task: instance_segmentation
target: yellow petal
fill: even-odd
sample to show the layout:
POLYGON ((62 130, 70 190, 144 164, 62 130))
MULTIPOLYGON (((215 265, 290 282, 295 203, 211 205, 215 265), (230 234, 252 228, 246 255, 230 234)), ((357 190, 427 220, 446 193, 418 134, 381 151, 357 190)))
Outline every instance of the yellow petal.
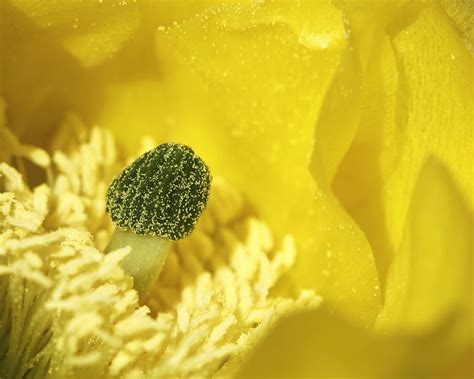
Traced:
POLYGON ((203 140, 203 148, 209 152, 211 164, 245 191, 259 212, 279 234, 290 233, 295 235, 299 253, 293 279, 297 286, 315 288, 327 301, 350 317, 369 323, 378 307, 376 274, 369 246, 364 237, 335 201, 315 185, 309 167, 313 146, 314 127, 323 98, 345 50, 347 41, 341 13, 326 2, 298 2, 291 6, 287 3, 271 2, 260 6, 230 7, 214 16, 188 23, 167 33, 177 51, 201 76, 207 86, 211 99, 210 104, 218 115, 221 123, 210 125, 198 140, 203 140), (208 135, 218 136, 215 146, 206 146, 208 135))
POLYGON ((441 5, 456 26, 458 30, 462 35, 467 48, 473 53, 474 51, 474 3, 469 0, 458 0, 454 1, 450 0, 441 0, 441 5))
MULTIPOLYGON (((169 26, 186 20, 212 7, 217 7, 225 2, 221 0, 188 0, 186 1, 156 1, 140 2, 139 5, 141 9, 141 15, 146 22, 155 27, 169 26)), ((226 4, 243 2, 242 0, 225 0, 226 4)))
POLYGON ((303 378, 382 378, 393 374, 397 370, 402 371, 398 365, 408 350, 403 351, 402 347, 409 348, 409 345, 404 345, 399 341, 385 341, 369 335, 366 331, 358 328, 337 317, 326 308, 322 307, 314 311, 309 311, 283 319, 257 347, 252 353, 244 364, 237 376, 239 378, 271 378, 276 377, 303 378))
POLYGON ((357 15, 370 14, 371 2, 349 10, 350 19, 354 21, 353 37, 362 63, 364 79, 361 91, 360 108, 353 111, 355 118, 358 110, 360 115, 357 132, 333 182, 333 187, 338 197, 366 234, 373 248, 382 282, 394 252, 399 248, 410 199, 417 176, 427 156, 434 155, 448 167, 456 184, 468 201, 469 206, 473 207, 472 173, 472 120, 474 116, 474 62, 465 42, 441 7, 434 3, 408 3, 380 17, 384 22, 385 27, 376 29, 371 39, 365 36, 365 29, 357 25, 357 15))
POLYGON ((295 286, 316 288, 325 299, 350 317, 368 323, 375 317, 379 304, 376 273, 370 247, 362 234, 333 198, 315 186, 309 167, 312 154, 314 128, 322 101, 338 65, 347 42, 341 13, 330 4, 322 2, 299 2, 293 3, 270 2, 247 5, 226 5, 197 16, 192 19, 157 33, 158 60, 164 77, 172 78, 147 84, 143 81, 120 84, 110 91, 109 103, 99 120, 100 124, 121 131, 121 140, 131 141, 143 132, 152 133, 163 139, 172 139, 190 144, 203 156, 217 175, 223 175, 245 192, 259 213, 279 235, 292 232, 298 244, 298 267, 293 276, 295 286), (123 133, 126 125, 131 132, 123 133))
POLYGON ((464 343, 470 342, 472 330, 472 278, 473 272, 472 261, 473 245, 472 240, 473 224, 472 214, 468 209, 461 194, 457 190, 450 176, 439 163, 432 159, 426 163, 415 188, 400 249, 390 269, 387 282, 385 305, 377 321, 378 330, 387 334, 400 333, 422 334, 429 332, 448 320, 459 324, 455 331, 464 343))
POLYGON ((86 115, 94 112, 99 103, 101 91, 101 84, 113 75, 110 70, 94 73, 101 65, 108 62, 134 34, 139 24, 139 14, 136 5, 123 2, 102 1, 75 1, 71 2, 59 0, 47 1, 12 0, 2 2, 2 21, 0 25, 0 31, 2 35, 1 60, 3 75, 0 86, 7 105, 9 125, 23 142, 37 143, 42 140, 47 140, 52 129, 58 126, 65 112, 85 110, 86 115))
POLYGON ((472 215, 450 176, 439 163, 431 158, 425 166, 416 185, 410 208, 401 249, 389 272, 385 306, 377 322, 377 334, 349 324, 324 307, 283 319, 256 348, 242 367, 238 377, 350 377, 373 378, 396 377, 438 377, 442 374, 456 373, 459 377, 469 377, 470 362, 465 360, 472 352, 472 228, 472 215))
POLYGON ((448 327, 432 333, 421 336, 381 336, 356 326, 339 317, 325 307, 320 307, 316 310, 303 312, 281 319, 278 323, 247 357, 236 376, 238 378, 273 378, 277 377, 294 378, 405 378, 413 377, 422 378, 472 378, 471 360, 472 352, 458 349, 443 343, 452 330, 448 327))
MULTIPOLYGON (((12 9, 8 12, 15 17, 10 22, 17 32, 27 31, 33 39, 37 37, 27 29, 38 27, 39 34, 48 34, 50 39, 55 39, 84 66, 93 66, 112 56, 131 36, 138 26, 139 18, 138 10, 134 2, 118 1, 86 1, 82 0, 71 2, 66 2, 62 0, 52 0, 45 2, 34 2, 26 0, 13 0, 8 2, 12 9), (26 17, 25 23, 14 24, 17 17, 20 19, 26 17)), ((38 54, 45 53, 38 50, 38 54)), ((19 36, 10 36, 15 39, 19 36)))

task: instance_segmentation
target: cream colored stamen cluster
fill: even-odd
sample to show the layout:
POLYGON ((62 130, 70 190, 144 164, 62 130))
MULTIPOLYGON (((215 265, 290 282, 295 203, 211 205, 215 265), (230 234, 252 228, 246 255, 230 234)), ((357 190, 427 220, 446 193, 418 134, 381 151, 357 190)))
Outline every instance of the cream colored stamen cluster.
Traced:
POLYGON ((296 255, 293 238, 289 235, 276 244, 268 227, 249 212, 241 195, 222 178, 214 178, 208 207, 191 236, 174 244, 162 274, 154 287, 147 306, 139 307, 131 278, 125 275, 118 262, 128 253, 128 247, 104 256, 101 252, 113 229, 104 211, 107 185, 123 163, 118 161, 112 135, 96 127, 88 134, 80 127, 80 133, 67 132, 78 122, 70 118, 63 130, 54 144, 56 150, 51 157, 42 150, 45 176, 49 182, 30 190, 18 171, 12 167, 19 155, 36 163, 31 157, 22 153, 22 145, 4 128, 0 128, 16 144, 8 144, 10 155, 2 157, 0 172, 0 293, 4 300, 0 304, 0 377, 44 376, 61 377, 158 377, 231 375, 244 355, 280 315, 300 308, 316 306, 320 299, 311 292, 302 292, 295 298, 279 296, 272 293, 277 282, 292 265, 296 255), (71 135, 83 136, 71 143, 71 135))

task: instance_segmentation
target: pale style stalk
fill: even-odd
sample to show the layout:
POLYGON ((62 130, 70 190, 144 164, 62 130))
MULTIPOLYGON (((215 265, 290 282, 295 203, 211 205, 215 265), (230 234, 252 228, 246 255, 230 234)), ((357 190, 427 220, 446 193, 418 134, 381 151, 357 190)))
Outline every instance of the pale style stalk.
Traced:
POLYGON ((143 304, 149 295, 152 285, 158 277, 166 260, 171 242, 169 239, 156 236, 135 234, 134 232, 128 230, 124 231, 117 228, 113 234, 110 242, 106 249, 105 253, 127 246, 131 246, 131 251, 120 264, 126 273, 134 278, 134 287, 137 291, 139 295, 140 303, 143 304))

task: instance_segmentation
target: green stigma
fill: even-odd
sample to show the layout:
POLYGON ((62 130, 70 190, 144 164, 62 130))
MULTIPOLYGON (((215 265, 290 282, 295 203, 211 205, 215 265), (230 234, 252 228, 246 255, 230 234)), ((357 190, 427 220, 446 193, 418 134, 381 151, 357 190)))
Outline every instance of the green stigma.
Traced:
POLYGON ((130 230, 137 234, 146 235, 155 235, 173 240, 178 240, 190 234, 207 203, 211 181, 208 167, 194 152, 191 148, 185 145, 174 143, 165 143, 139 157, 116 177, 108 189, 106 207, 107 212, 116 226, 123 230, 130 230))

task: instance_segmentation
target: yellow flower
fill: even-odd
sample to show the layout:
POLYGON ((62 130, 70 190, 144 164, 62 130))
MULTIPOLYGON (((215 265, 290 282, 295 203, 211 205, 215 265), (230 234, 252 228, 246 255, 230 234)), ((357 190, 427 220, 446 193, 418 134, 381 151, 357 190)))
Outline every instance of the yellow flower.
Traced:
POLYGON ((474 93, 472 4, 467 1, 414 2, 404 1, 267 1, 197 2, 53 1, 46 3, 12 0, 2 3, 2 91, 7 117, 0 120, 2 141, 1 248, 0 252, 1 292, 8 300, 1 307, 0 368, 1 376, 29 375, 98 375, 148 376, 236 374, 242 377, 261 375, 272 376, 433 377, 469 374, 472 351, 472 211, 473 207, 472 128, 474 93), (150 134, 155 141, 174 140, 192 145, 209 164, 216 178, 209 207, 194 235, 176 245, 148 303, 154 317, 147 316, 147 308, 137 308, 136 293, 118 263, 128 251, 101 255, 112 228, 103 211, 106 186, 123 163, 153 142, 141 139, 150 134), (301 312, 282 318, 271 332, 267 332, 276 319, 297 309, 301 312), (101 126, 86 130, 82 123, 101 126))

